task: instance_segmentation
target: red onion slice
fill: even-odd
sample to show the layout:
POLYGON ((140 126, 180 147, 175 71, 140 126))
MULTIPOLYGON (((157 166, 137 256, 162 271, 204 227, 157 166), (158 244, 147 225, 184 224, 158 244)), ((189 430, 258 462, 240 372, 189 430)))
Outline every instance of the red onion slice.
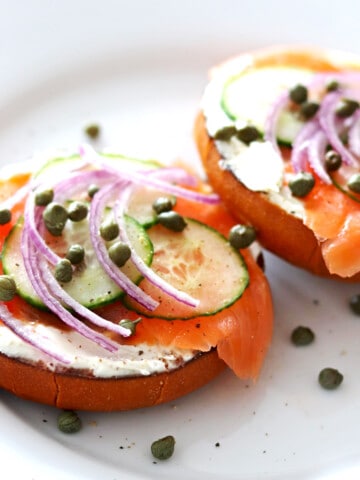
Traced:
POLYGON ((326 184, 330 184, 331 180, 328 174, 325 169, 324 164, 324 160, 326 152, 326 148, 328 144, 328 141, 326 136, 322 130, 318 130, 313 136, 311 140, 308 145, 308 156, 309 162, 313 170, 318 177, 326 184))
POLYGON ((339 153, 345 165, 357 166, 357 161, 351 153, 345 146, 341 140, 338 131, 338 120, 335 111, 340 100, 344 97, 344 93, 332 92, 325 96, 322 102, 319 113, 319 118, 320 124, 332 148, 339 153))
POLYGON ((114 332, 124 337, 128 337, 132 334, 130 330, 105 319, 82 305, 78 302, 65 291, 61 287, 49 269, 44 262, 40 262, 39 265, 43 280, 47 287, 51 295, 58 299, 62 303, 73 309, 76 313, 85 319, 98 326, 114 332))
POLYGON ((99 233, 103 211, 113 196, 115 191, 126 186, 126 182, 120 180, 117 182, 109 185, 101 189, 93 198, 91 203, 89 216, 90 234, 91 240, 95 251, 102 266, 110 278, 132 298, 149 310, 153 310, 158 306, 158 302, 153 299, 144 292, 127 277, 109 258, 106 247, 99 233))
POLYGON ((42 217, 41 212, 42 211, 41 207, 37 207, 35 204, 35 193, 31 192, 28 197, 25 205, 24 218, 24 223, 28 231, 28 233, 34 246, 37 248, 39 254, 44 256, 48 262, 54 265, 61 259, 46 243, 44 239, 41 235, 39 231, 41 224, 42 217))
POLYGON ((40 335, 39 333, 35 331, 31 322, 25 322, 13 316, 4 303, 0 303, 0 317, 2 322, 17 336, 22 340, 52 358, 64 364, 71 364, 71 359, 66 356, 62 351, 58 352, 57 345, 52 342, 48 337, 40 335))
POLYGON ((217 194, 205 194, 184 188, 168 182, 175 181, 171 178, 172 169, 167 170, 165 166, 162 173, 160 174, 158 169, 133 171, 129 170, 125 171, 116 169, 113 164, 109 164, 105 158, 100 157, 96 151, 90 145, 84 145, 80 147, 80 153, 89 163, 91 162, 100 169, 104 169, 115 174, 120 175, 122 179, 137 184, 158 189, 170 194, 198 202, 201 202, 209 204, 217 204, 221 201, 217 194), (164 177, 168 174, 168 181, 158 178, 158 176, 164 177))
POLYGON ((195 299, 184 292, 178 290, 158 275, 149 267, 145 263, 132 247, 129 238, 127 234, 124 215, 126 206, 127 205, 132 192, 132 186, 126 186, 121 192, 119 196, 114 208, 116 219, 119 225, 121 239, 129 246, 132 252, 131 259, 141 274, 165 293, 179 301, 187 305, 194 307, 198 306, 199 300, 195 299))
POLYGON ((352 153, 358 157, 360 157, 360 110, 358 110, 354 115, 353 123, 351 125, 349 129, 348 136, 349 148, 352 153))
POLYGON ((277 140, 277 126, 280 114, 288 103, 289 101, 289 95, 287 91, 279 95, 276 100, 271 107, 265 122, 264 135, 264 139, 270 142, 277 153, 281 155, 277 140))
POLYGON ((39 256, 28 234, 28 230, 25 225, 23 231, 21 248, 25 267, 31 283, 36 293, 46 306, 62 320, 66 324, 85 337, 101 346, 112 353, 117 350, 118 346, 106 336, 91 329, 69 312, 61 303, 58 299, 51 295, 44 279, 44 271, 47 267, 43 258, 39 256))
POLYGON ((307 168, 308 154, 307 150, 311 141, 316 133, 320 128, 318 121, 314 119, 314 120, 309 121, 305 124, 296 137, 294 141, 293 146, 291 153, 291 163, 293 167, 295 174, 306 170, 307 168))

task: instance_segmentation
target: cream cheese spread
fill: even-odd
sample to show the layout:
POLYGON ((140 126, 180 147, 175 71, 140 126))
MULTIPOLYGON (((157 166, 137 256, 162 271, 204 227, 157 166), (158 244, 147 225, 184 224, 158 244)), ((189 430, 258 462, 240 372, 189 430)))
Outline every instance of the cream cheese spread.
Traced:
MULTIPOLYGON (((228 141, 216 140, 216 146, 222 158, 220 166, 224 169, 230 170, 236 178, 250 190, 264 193, 271 202, 277 205, 289 213, 300 218, 304 217, 304 209, 301 201, 293 197, 285 184, 286 174, 281 156, 268 141, 254 141, 247 145, 233 136, 228 141)), ((249 122, 243 118, 237 119, 231 119, 222 106, 224 88, 229 79, 237 76, 243 70, 252 66, 251 56, 246 55, 228 62, 213 70, 211 80, 205 90, 201 105, 206 121, 206 126, 209 136, 214 137, 217 132, 227 127, 234 126, 238 129, 245 127, 249 122)), ((256 83, 245 82, 250 89, 259 91, 260 86, 256 83)), ((294 81, 294 72, 290 72, 287 82, 294 81)), ((310 72, 302 72, 303 79, 308 78, 310 72)), ((252 80, 257 77, 249 75, 252 80)))
POLYGON ((65 331, 39 323, 34 325, 34 331, 48 338, 54 345, 58 345, 58 350, 70 360, 70 364, 66 365, 48 356, 21 339, 5 326, 0 326, 0 352, 11 358, 19 359, 27 363, 38 365, 55 372, 74 371, 99 378, 122 378, 132 376, 146 376, 158 373, 168 372, 180 367, 197 356, 199 351, 141 344, 135 346, 127 345, 120 345, 117 352, 111 353, 83 337, 75 331, 65 331))

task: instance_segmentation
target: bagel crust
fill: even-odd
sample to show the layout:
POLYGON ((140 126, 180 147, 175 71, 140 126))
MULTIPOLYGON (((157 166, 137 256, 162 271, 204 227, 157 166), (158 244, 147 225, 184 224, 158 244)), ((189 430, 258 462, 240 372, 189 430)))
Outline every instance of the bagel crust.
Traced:
POLYGON ((257 238, 264 248, 292 264, 319 276, 352 281, 360 281, 360 273, 345 279, 329 272, 324 262, 319 242, 312 231, 297 217, 288 213, 276 204, 270 202, 265 194, 249 190, 229 171, 222 169, 219 162, 221 158, 214 141, 207 133, 205 116, 200 112, 195 120, 194 135, 198 150, 209 182, 222 199, 227 208, 239 222, 252 225, 257 230, 257 238))
POLYGON ((70 373, 56 373, 40 366, 31 365, 20 360, 0 354, 0 387, 24 399, 37 402, 64 409, 96 411, 117 411, 135 409, 153 406, 172 401, 197 389, 209 382, 225 369, 225 363, 218 357, 216 349, 204 353, 200 353, 193 359, 176 369, 168 372, 146 376, 102 379, 70 373))

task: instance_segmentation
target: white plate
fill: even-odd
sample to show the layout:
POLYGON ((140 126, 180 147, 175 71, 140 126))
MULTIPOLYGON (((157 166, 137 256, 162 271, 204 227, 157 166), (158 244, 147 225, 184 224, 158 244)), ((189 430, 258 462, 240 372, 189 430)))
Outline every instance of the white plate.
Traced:
MULTIPOLYGON (((360 286, 334 283, 311 277, 267 255, 267 272, 273 288, 276 316, 274 341, 257 385, 239 381, 228 371, 206 387, 173 403, 137 412, 104 414, 81 413, 85 428, 77 435, 67 436, 57 431, 55 409, 19 400, 5 392, 0 392, 0 459, 3 472, 10 468, 14 479, 104 480, 127 479, 270 479, 279 480, 360 478, 360 384, 358 372, 360 361, 360 320, 349 312, 348 301, 351 294, 360 292, 360 286), (175 455, 169 461, 154 464, 149 450, 152 440, 167 434, 176 435, 175 455), (338 390, 326 393, 317 383, 318 372, 325 366, 337 367, 344 375, 344 382, 338 390), (291 330, 299 324, 309 325, 316 333, 316 342, 308 348, 294 348, 289 341, 291 330)), ((83 127, 90 122, 99 122, 104 130, 100 144, 134 156, 153 157, 165 161, 180 157, 192 163, 198 160, 192 137, 192 125, 209 66, 241 50, 277 43, 305 43, 360 52, 358 21, 360 5, 356 0, 339 2, 323 1, 195 1, 56 1, 38 0, 13 2, 0 0, 0 142, 1 164, 26 160, 34 153, 60 148, 73 149, 83 140, 83 127)))

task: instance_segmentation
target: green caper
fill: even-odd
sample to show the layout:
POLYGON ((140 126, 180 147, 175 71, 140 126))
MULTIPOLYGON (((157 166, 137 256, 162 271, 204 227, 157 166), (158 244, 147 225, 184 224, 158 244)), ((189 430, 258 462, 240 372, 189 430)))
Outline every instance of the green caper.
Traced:
POLYGON ((298 84, 291 89, 289 93, 289 96, 292 101, 297 104, 301 104, 306 101, 307 101, 308 95, 308 91, 306 87, 304 85, 298 84))
POLYGON ((352 296, 351 297, 349 303, 350 308, 354 314, 355 313, 356 315, 360 315, 360 294, 356 294, 352 296))
POLYGON ((326 86, 326 91, 328 92, 332 92, 338 90, 340 87, 340 85, 338 81, 336 80, 331 80, 333 81, 329 81, 329 82, 326 86))
POLYGON ((9 301, 13 299, 16 294, 17 290, 16 284, 14 280, 11 276, 7 275, 0 275, 0 301, 9 301))
POLYGON ((78 222, 83 220, 87 217, 88 211, 88 206, 86 203, 79 201, 72 201, 68 208, 68 216, 70 220, 74 222, 78 222))
POLYGON ((64 228, 68 215, 67 211, 61 204, 54 202, 50 202, 45 208, 43 212, 43 217, 45 225, 48 230, 52 235, 56 236, 60 236, 64 228))
POLYGON ((314 340, 315 336, 313 331, 308 327, 300 326, 298 326, 292 331, 291 338, 292 343, 297 346, 305 346, 311 344, 314 340))
POLYGON ((4 209, 0 210, 0 225, 4 225, 10 222, 12 217, 11 211, 8 209, 4 209))
POLYGON ((259 131, 256 127, 249 125, 239 130, 238 130, 236 135, 238 139, 247 145, 248 145, 252 142, 260 139, 261 135, 259 131))
POLYGON ((229 234, 229 241, 232 246, 237 249, 246 248, 252 244, 256 238, 256 231, 252 226, 239 224, 232 227, 229 234))
POLYGON ((54 272, 56 280, 61 283, 67 283, 71 281, 73 273, 72 265, 69 259, 62 259, 56 264, 55 268, 55 272, 54 272))
POLYGON ((320 371, 318 378, 318 380, 320 384, 324 389, 331 390, 336 389, 341 384, 343 380, 343 376, 337 369, 331 368, 325 368, 320 371))
POLYGON ((128 245, 123 242, 119 241, 117 241, 109 247, 108 252, 110 259, 119 267, 123 266, 128 261, 131 256, 131 251, 128 245))
POLYGON ((303 197, 307 195, 311 191, 315 184, 315 180, 312 174, 308 172, 300 172, 293 177, 289 183, 289 187, 293 195, 297 197, 303 197))
POLYGON ((306 101, 301 104, 299 111, 300 117, 304 120, 308 120, 314 117, 317 112, 319 109, 319 104, 315 102, 306 101))
POLYGON ((185 220, 181 215, 176 212, 172 211, 167 211, 169 212, 164 212, 160 213, 157 217, 159 223, 170 230, 177 232, 182 232, 186 226, 187 224, 185 220))
POLYGON ((119 228, 118 224, 114 221, 112 220, 108 220, 103 223, 100 227, 100 234, 103 239, 107 241, 110 241, 115 239, 119 234, 119 228))
POLYGON ((85 256, 85 252, 84 247, 78 244, 73 244, 75 245, 71 245, 67 251, 66 255, 66 259, 67 259, 74 265, 81 263, 84 259, 85 256))
POLYGON ((58 429, 64 433, 76 433, 81 430, 82 426, 81 420, 76 412, 68 410, 70 411, 64 411, 59 414, 57 420, 58 429))
POLYGON ((347 118, 353 115, 355 112, 359 107, 359 102, 356 101, 351 99, 343 99, 340 103, 336 110, 336 115, 341 118, 347 118))
POLYGON ((49 204, 53 200, 54 196, 54 191, 51 189, 48 189, 37 192, 35 195, 35 204, 38 206, 45 206, 49 204))
POLYGON ((155 441, 151 444, 151 451, 153 456, 157 459, 161 460, 165 460, 169 458, 173 455, 175 446, 175 439, 172 435, 168 435, 155 441))
POLYGON ((328 172, 336 171, 337 170, 341 167, 342 161, 340 154, 333 150, 330 150, 326 153, 325 158, 325 167, 328 172))
POLYGON ((90 184, 88 188, 88 192, 87 192, 89 197, 92 198, 99 190, 99 186, 95 184, 90 184))
POLYGON ((215 140, 228 141, 229 141, 232 136, 236 135, 237 131, 235 127, 236 126, 227 126, 219 130, 215 133, 214 138, 215 140))
POLYGON ((86 135, 92 139, 97 139, 100 133, 100 126, 97 124, 89 124, 85 129, 85 131, 86 135))
POLYGON ((350 178, 347 183, 348 189, 355 193, 360 193, 360 173, 354 173, 350 178))
POLYGON ((133 321, 126 319, 122 319, 119 323, 119 325, 130 330, 131 334, 131 335, 135 334, 137 325, 141 320, 141 318, 139 318, 133 321))
POLYGON ((154 211, 158 214, 162 213, 163 212, 172 210, 173 207, 175 202, 171 198, 167 197, 159 197, 153 202, 152 207, 154 211))

